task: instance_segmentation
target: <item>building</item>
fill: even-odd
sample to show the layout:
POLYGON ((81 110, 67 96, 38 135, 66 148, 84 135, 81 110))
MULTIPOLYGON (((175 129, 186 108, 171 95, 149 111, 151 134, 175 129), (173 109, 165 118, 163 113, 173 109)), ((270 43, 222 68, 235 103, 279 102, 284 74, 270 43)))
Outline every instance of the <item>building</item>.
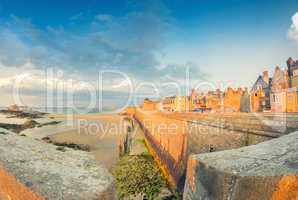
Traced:
POLYGON ((298 87, 298 61, 295 61, 290 57, 287 61, 288 74, 289 80, 289 86, 290 88, 294 87, 298 87))
POLYGON ((288 70, 287 69, 289 80, 289 88, 287 91, 287 96, 286 103, 287 101, 286 107, 286 111, 289 112, 298 112, 298 61, 294 61, 291 57, 287 60, 287 64, 288 70))
POLYGON ((159 102, 157 101, 153 101, 147 98, 146 99, 145 98, 143 102, 142 109, 145 111, 154 111, 158 110, 158 106, 159 102))
POLYGON ((251 111, 250 108, 250 95, 247 88, 246 87, 241 96, 240 103, 240 112, 247 112, 247 113, 251 111))
POLYGON ((271 84, 271 80, 269 77, 268 71, 264 71, 263 74, 264 75, 260 75, 254 84, 251 90, 251 100, 250 98, 251 106, 251 111, 254 112, 258 112, 269 111, 271 107, 270 104, 270 94, 271 84))
POLYGON ((208 91, 204 98, 205 106, 206 106, 206 110, 214 112, 221 112, 223 107, 223 93, 218 89, 215 91, 208 91))
POLYGON ((161 106, 160 104, 161 110, 169 112, 185 112, 190 111, 190 102, 191 97, 189 96, 173 96, 169 97, 165 97, 161 102, 161 106))
POLYGON ((175 100, 176 96, 172 96, 170 97, 166 97, 162 99, 161 104, 162 104, 161 106, 162 110, 161 108, 162 111, 173 112, 175 111, 175 100))
POLYGON ((279 69, 281 68, 277 66, 275 69, 274 74, 272 78, 271 87, 270 97, 271 107, 271 111, 274 112, 287 112, 287 95, 289 87, 290 81, 288 77, 288 72, 285 70, 279 69))
POLYGON ((298 92, 297 87, 291 87, 293 88, 289 88, 287 91, 286 108, 286 112, 298 112, 298 92))
POLYGON ((192 89, 190 95, 190 100, 189 104, 190 103, 189 107, 190 111, 192 111, 197 110, 199 106, 198 103, 199 96, 196 90, 194 89, 192 89))
POLYGON ((297 92, 298 84, 298 62, 293 60, 292 58, 289 58, 286 63, 287 63, 287 70, 283 70, 278 67, 275 68, 274 74, 272 79, 272 83, 270 96, 271 106, 271 111, 274 112, 298 112, 298 90, 297 92))
POLYGON ((224 102, 223 104, 225 113, 226 112, 240 112, 241 99, 243 92, 242 88, 237 88, 239 89, 235 90, 230 87, 228 87, 225 92, 224 95, 224 102))
POLYGON ((190 101, 189 110, 192 111, 204 111, 206 108, 204 97, 203 95, 198 94, 198 92, 194 89, 192 89, 190 95, 190 101))
POLYGON ((175 105, 175 109, 173 109, 177 112, 186 112, 190 110, 190 97, 188 96, 175 96, 175 100, 174 101, 175 105))
POLYGON ((254 112, 261 112, 269 109, 273 112, 298 112, 298 61, 296 61, 291 58, 289 58, 286 63, 287 63, 287 69, 283 70, 278 65, 275 69, 272 79, 269 78, 267 70, 263 74, 263 76, 259 76, 257 80, 252 88, 251 93, 251 110, 254 112), (268 91, 269 93, 269 102, 268 99, 268 91))

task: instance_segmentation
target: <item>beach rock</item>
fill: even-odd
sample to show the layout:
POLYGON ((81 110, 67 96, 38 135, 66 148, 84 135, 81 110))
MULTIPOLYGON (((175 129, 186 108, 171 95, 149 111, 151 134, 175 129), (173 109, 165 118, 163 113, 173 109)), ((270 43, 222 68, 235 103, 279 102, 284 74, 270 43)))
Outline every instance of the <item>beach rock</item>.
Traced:
POLYGON ((9 115, 8 118, 26 118, 33 119, 42 118, 46 113, 41 112, 37 111, 27 112, 23 111, 11 110, 0 110, 0 113, 4 114, 9 115))
POLYGON ((39 123, 34 120, 30 119, 28 119, 28 121, 27 119, 23 125, 23 129, 32 128, 33 128, 37 125, 39 125, 39 123))
POLYGON ((19 124, 5 123, 0 123, 0 128, 3 128, 7 130, 10 130, 16 133, 19 133, 27 129, 35 128, 36 127, 40 128, 44 126, 55 125, 56 125, 62 122, 60 121, 52 121, 44 123, 40 123, 32 119, 27 119, 23 124, 19 124))
POLYGON ((113 178, 107 170, 96 162, 92 154, 82 151, 78 151, 67 148, 67 152, 57 150, 57 146, 28 138, 26 137, 22 137, 14 133, 10 133, 8 134, 0 134, 0 165, 10 174, 16 177, 17 180, 29 188, 34 192, 40 195, 45 199, 54 200, 66 199, 70 200, 91 199, 114 199, 113 184, 113 178))

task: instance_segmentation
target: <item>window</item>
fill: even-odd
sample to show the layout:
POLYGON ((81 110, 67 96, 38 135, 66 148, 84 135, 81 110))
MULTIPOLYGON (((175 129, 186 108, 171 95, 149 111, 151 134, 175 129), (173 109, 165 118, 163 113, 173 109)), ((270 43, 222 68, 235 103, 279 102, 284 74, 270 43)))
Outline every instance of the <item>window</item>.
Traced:
POLYGON ((276 95, 275 97, 276 99, 274 100, 278 103, 280 103, 280 99, 279 96, 276 95))
POLYGON ((288 100, 292 102, 293 100, 293 96, 288 96, 288 100))
POLYGON ((293 76, 298 76, 298 69, 295 69, 293 72, 293 76))

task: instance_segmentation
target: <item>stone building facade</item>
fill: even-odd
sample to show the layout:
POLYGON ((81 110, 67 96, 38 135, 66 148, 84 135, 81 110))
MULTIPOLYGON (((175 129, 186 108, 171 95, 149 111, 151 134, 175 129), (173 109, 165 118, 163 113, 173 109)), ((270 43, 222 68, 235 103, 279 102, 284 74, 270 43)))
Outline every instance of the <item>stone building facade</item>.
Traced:
POLYGON ((228 87, 224 94, 224 111, 227 112, 240 112, 241 100, 241 99, 243 92, 242 88, 239 88, 235 90, 233 89, 234 88, 228 87))
POLYGON ((192 111, 202 111, 206 110, 206 106, 205 103, 204 96, 199 94, 198 93, 195 89, 192 89, 190 95, 190 103, 189 101, 190 105, 189 110, 192 111))
POLYGON ((280 69, 278 66, 275 69, 274 74, 272 78, 272 83, 270 95, 271 109, 272 112, 287 112, 287 91, 289 88, 289 83, 288 72, 285 70, 280 69))
POLYGON ((298 112, 298 62, 290 58, 287 61, 287 69, 283 71, 280 67, 276 67, 272 78, 269 77, 269 71, 264 71, 257 79, 251 89, 250 92, 246 89, 239 88, 235 90, 229 86, 224 93, 218 89, 215 91, 209 91, 203 95, 199 95, 195 89, 192 89, 189 96, 173 96, 164 98, 160 103, 162 110, 172 112, 186 112, 190 111, 215 112, 298 112))
POLYGON ((250 98, 251 106, 251 111, 254 112, 258 112, 269 111, 271 107, 270 102, 270 96, 271 82, 271 78, 270 80, 268 71, 264 71, 263 74, 264 75, 260 75, 254 84, 251 90, 251 100, 250 98))
POLYGON ((190 97, 188 96, 172 96, 170 97, 165 97, 161 102, 162 105, 161 106, 163 111, 172 112, 185 112, 190 110, 190 97))
POLYGON ((298 60, 296 61, 294 61, 291 57, 287 60, 288 76, 289 78, 290 76, 289 82, 289 86, 290 88, 294 87, 298 87, 298 60))
POLYGON ((278 112, 298 112, 298 61, 295 61, 291 58, 289 58, 286 63, 287 63, 287 69, 281 69, 278 65, 275 69, 272 78, 269 78, 269 75, 267 71, 263 72, 263 76, 259 76, 257 80, 253 86, 251 90, 251 95, 250 99, 251 109, 252 112, 261 112, 265 111, 278 112))
POLYGON ((291 58, 290 57, 287 61, 287 65, 288 69, 287 68, 289 79, 289 87, 290 87, 287 91, 287 112, 298 112, 298 61, 295 61, 291 58))
POLYGON ((190 110, 190 97, 188 96, 175 96, 174 105, 175 103, 174 107, 175 105, 175 111, 178 112, 186 112, 190 110))
POLYGON ((149 99, 144 99, 142 107, 142 110, 147 111, 153 111, 158 110, 158 106, 159 102, 158 101, 154 101, 149 99))
POLYGON ((162 106, 160 107, 162 107, 162 111, 170 112, 174 112, 175 110, 175 96, 170 96, 172 97, 167 97, 163 98, 161 102, 162 106))
POLYGON ((240 103, 240 112, 245 112, 247 113, 251 111, 250 104, 251 106, 250 101, 250 95, 247 88, 245 88, 241 96, 240 103))
POLYGON ((271 111, 274 112, 298 112, 298 90, 297 92, 298 84, 298 61, 294 61, 291 57, 287 61, 287 69, 283 70, 276 66, 273 76, 272 80, 272 84, 270 96, 271 106, 271 111))
POLYGON ((211 91, 207 92, 207 93, 204 98, 205 103, 207 111, 208 110, 214 112, 221 112, 223 109, 223 93, 218 89, 215 91, 211 91))
POLYGON ((298 112, 298 94, 297 87, 292 87, 287 90, 287 97, 286 112, 298 112))
POLYGON ((193 111, 198 109, 199 107, 199 101, 198 103, 199 99, 199 96, 196 90, 194 89, 192 89, 190 95, 190 103, 189 101, 190 105, 190 110, 193 111))

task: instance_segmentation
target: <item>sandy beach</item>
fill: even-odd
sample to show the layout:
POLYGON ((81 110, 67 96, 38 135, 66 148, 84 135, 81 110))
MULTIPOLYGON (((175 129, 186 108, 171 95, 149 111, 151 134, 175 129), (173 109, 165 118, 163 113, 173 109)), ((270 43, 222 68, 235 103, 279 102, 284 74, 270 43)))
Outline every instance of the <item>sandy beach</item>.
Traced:
POLYGON ((22 126, 28 119, 37 124, 31 127, 27 127, 21 130, 21 128, 19 134, 33 139, 51 143, 54 145, 59 146, 62 151, 67 151, 66 147, 75 148, 86 151, 90 151, 98 162, 108 168, 110 168, 118 162, 119 154, 119 145, 122 144, 124 136, 126 135, 127 129, 127 121, 125 116, 118 114, 102 114, 98 113, 86 114, 78 114, 72 115, 52 113, 46 114, 41 114, 37 118, 33 118, 14 116, 15 113, 11 113, 6 113, 0 115, 0 123, 3 123, 3 127, 10 126, 22 126), (44 124, 50 124, 45 126, 44 124))
POLYGON ((47 137, 54 143, 68 143, 75 144, 84 145, 88 146, 98 162, 109 168, 110 168, 117 163, 119 155, 119 145, 122 138, 125 132, 123 121, 123 116, 116 114, 105 115, 103 114, 82 114, 71 116, 60 114, 50 114, 49 117, 58 120, 72 120, 73 124, 73 130, 68 130, 53 134, 47 137))

